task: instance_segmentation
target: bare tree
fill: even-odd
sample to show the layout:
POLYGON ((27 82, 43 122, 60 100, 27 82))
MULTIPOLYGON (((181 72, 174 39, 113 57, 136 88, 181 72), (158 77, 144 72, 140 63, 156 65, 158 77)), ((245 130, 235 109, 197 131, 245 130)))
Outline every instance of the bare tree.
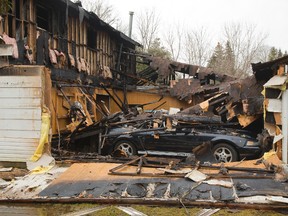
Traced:
POLYGON ((164 41, 166 45, 168 50, 171 54, 173 60, 176 61, 179 59, 181 50, 182 50, 183 30, 182 26, 179 23, 175 25, 171 25, 167 28, 168 30, 164 35, 164 41))
POLYGON ((210 43, 211 39, 208 34, 206 29, 202 27, 201 28, 190 31, 186 33, 185 44, 185 48, 184 53, 185 51, 186 60, 189 64, 193 64, 201 66, 205 66, 207 63, 211 55, 211 47, 210 43))
POLYGON ((113 25, 113 27, 119 31, 120 31, 126 34, 127 36, 128 34, 129 27, 128 25, 123 23, 122 20, 118 19, 113 25))
MULTIPOLYGON (((119 17, 116 12, 113 6, 108 2, 104 0, 81 0, 82 6, 87 10, 95 13, 100 19, 104 21, 110 25, 121 26, 120 22, 122 22, 117 18, 119 17)), ((79 0, 74 0, 74 2, 77 2, 79 0)))
POLYGON ((238 77, 248 76, 251 71, 251 63, 259 58, 259 54, 264 45, 264 42, 268 35, 257 31, 256 25, 250 24, 231 23, 224 26, 224 40, 229 42, 232 50, 235 56, 235 75, 238 77))
POLYGON ((156 9, 149 10, 147 9, 142 12, 136 17, 137 25, 137 31, 139 39, 138 40, 143 46, 143 51, 147 51, 151 46, 151 45, 155 40, 157 37, 157 36, 159 29, 160 19, 155 10, 156 9))
POLYGON ((264 45, 260 48, 260 49, 254 63, 257 62, 265 62, 269 61, 269 56, 271 48, 270 46, 264 45))

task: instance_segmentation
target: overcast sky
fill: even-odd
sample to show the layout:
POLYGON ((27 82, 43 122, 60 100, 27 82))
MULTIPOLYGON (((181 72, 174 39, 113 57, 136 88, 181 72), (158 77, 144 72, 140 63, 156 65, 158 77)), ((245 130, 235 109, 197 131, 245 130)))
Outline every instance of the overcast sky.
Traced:
POLYGON ((123 23, 128 25, 129 21, 129 11, 133 11, 136 17, 143 9, 154 9, 158 13, 161 20, 163 29, 160 30, 163 32, 165 27, 176 23, 181 23, 188 29, 200 27, 204 27, 209 31, 211 35, 215 35, 215 39, 217 35, 219 35, 224 24, 228 22, 235 22, 256 24, 259 31, 266 33, 269 35, 266 41, 267 45, 283 49, 281 51, 288 50, 288 0, 107 0, 107 2, 113 6, 115 10, 120 16, 123 23))

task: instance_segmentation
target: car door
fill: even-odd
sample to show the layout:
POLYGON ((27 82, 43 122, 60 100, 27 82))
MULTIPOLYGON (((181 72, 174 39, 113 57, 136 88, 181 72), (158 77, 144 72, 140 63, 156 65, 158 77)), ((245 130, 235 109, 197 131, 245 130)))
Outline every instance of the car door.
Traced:
POLYGON ((193 147, 193 146, 197 145, 196 140, 197 142, 197 136, 188 132, 180 131, 181 130, 178 130, 174 131, 166 131, 158 134, 159 138, 155 137, 153 141, 154 146, 155 150, 161 151, 180 152, 191 152, 193 147))
POLYGON ((173 133, 167 134, 161 138, 161 142, 166 142, 162 144, 164 145, 166 149, 168 149, 171 151, 184 152, 191 153, 193 148, 194 148, 202 144, 210 141, 213 137, 213 136, 208 135, 210 134, 205 131, 199 130, 192 128, 188 128, 190 129, 186 129, 179 131, 174 134, 173 133))

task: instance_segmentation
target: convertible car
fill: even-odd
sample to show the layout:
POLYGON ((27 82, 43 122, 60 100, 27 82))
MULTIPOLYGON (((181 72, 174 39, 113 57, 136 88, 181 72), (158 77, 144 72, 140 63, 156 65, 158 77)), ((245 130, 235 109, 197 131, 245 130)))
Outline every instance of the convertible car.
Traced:
POLYGON ((109 132, 105 142, 104 149, 110 153, 116 150, 120 150, 124 152, 128 155, 134 155, 141 154, 169 156, 187 156, 192 153, 195 148, 205 143, 209 143, 210 148, 209 150, 218 162, 228 162, 237 161, 243 158, 258 158, 262 152, 261 146, 258 140, 246 131, 232 129, 206 128, 184 128, 172 130, 167 130, 164 128, 160 128, 143 130, 139 130, 132 127, 123 127, 121 128, 112 128, 109 132))

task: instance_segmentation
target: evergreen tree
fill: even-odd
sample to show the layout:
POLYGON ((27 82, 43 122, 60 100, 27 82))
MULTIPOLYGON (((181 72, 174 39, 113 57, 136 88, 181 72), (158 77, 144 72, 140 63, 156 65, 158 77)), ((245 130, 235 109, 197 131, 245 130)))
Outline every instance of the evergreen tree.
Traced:
POLYGON ((229 41, 226 42, 226 43, 224 55, 225 55, 224 61, 225 61, 223 65, 224 65, 223 70, 224 73, 227 74, 231 75, 235 75, 235 56, 232 49, 229 41))
POLYGON ((276 48, 275 47, 271 47, 268 59, 270 60, 268 61, 271 61, 277 59, 278 52, 276 48))
POLYGON ((151 44, 150 48, 147 50, 148 54, 153 55, 151 56, 155 56, 163 58, 171 59, 171 55, 169 51, 164 48, 166 47, 161 46, 161 43, 160 38, 156 38, 151 44))
MULTIPOLYGON (((171 60, 171 54, 167 49, 166 51, 165 47, 161 46, 161 43, 160 38, 156 38, 151 44, 149 49, 147 50, 147 54, 151 55, 152 56, 159 57, 165 59, 167 59, 171 60)), ((136 71, 138 72, 143 70, 148 66, 145 64, 141 64, 142 59, 141 57, 137 57, 137 61, 140 63, 137 63, 136 67, 136 71)))
POLYGON ((208 62, 208 67, 212 68, 215 72, 217 72, 221 73, 223 70, 223 65, 224 53, 222 45, 218 42, 210 59, 208 62))
POLYGON ((223 49, 222 45, 218 42, 217 46, 216 46, 212 56, 211 57, 208 63, 208 67, 210 67, 216 72, 226 74, 228 75, 235 76, 235 56, 232 49, 229 41, 227 41, 225 45, 225 49, 223 49))
POLYGON ((280 48, 279 47, 278 54, 277 58, 279 58, 283 57, 283 54, 280 48))

